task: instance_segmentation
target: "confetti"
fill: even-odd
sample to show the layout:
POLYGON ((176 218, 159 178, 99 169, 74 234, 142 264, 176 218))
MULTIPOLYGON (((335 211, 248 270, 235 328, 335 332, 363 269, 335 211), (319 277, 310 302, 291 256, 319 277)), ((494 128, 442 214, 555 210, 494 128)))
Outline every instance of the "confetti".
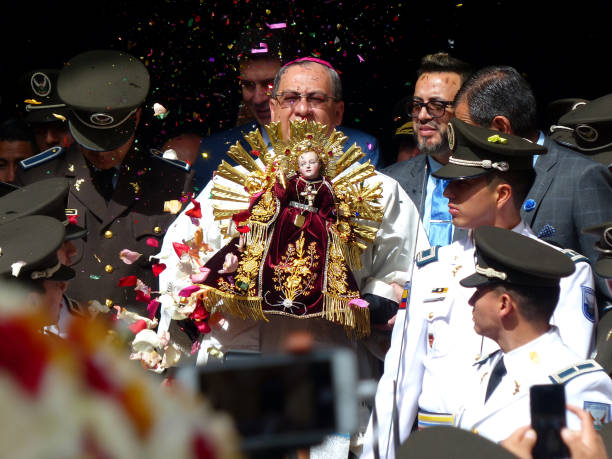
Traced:
POLYGON ((200 291, 201 287, 196 285, 192 285, 184 288, 178 293, 178 296, 187 298, 189 297, 195 292, 200 291))
POLYGON ((184 254, 189 252, 189 246, 183 243, 179 243, 175 242, 172 245, 178 257, 181 258, 184 254))
POLYGON ((138 252, 132 251, 128 249, 122 249, 119 255, 120 258, 124 263, 129 265, 132 264, 142 256, 142 254, 138 252))
POLYGON ((170 201, 165 201, 164 204, 164 212, 168 212, 172 214, 176 214, 180 211, 182 207, 182 203, 178 200, 172 200, 170 201))
POLYGON ((194 206, 193 208, 185 212, 186 215, 193 218, 201 218, 202 216, 200 203, 197 201, 193 199, 191 199, 191 201, 194 206))
POLYGON ((147 325, 146 320, 142 319, 128 326, 129 330, 133 332, 136 336, 140 331, 147 329, 147 325))
POLYGON ((161 304, 160 302, 154 299, 147 305, 148 318, 153 319, 155 316, 159 307, 161 304))
POLYGON ((159 247, 159 241, 156 239, 151 237, 147 239, 146 243, 147 245, 152 247, 157 248, 159 247))
POLYGON ((200 269, 201 273, 195 274, 190 275, 190 278, 191 282, 196 283, 202 283, 205 281, 208 276, 210 272, 210 268, 201 267, 200 269))
POLYGON ((369 304, 368 302, 360 298, 354 298, 356 299, 352 299, 349 303, 349 306, 357 307, 362 308, 367 308, 369 304))
POLYGON ((157 118, 162 120, 168 116, 169 112, 164 106, 158 103, 154 103, 153 107, 154 115, 157 118))
POLYGON ((137 281, 137 277, 134 275, 124 277, 120 278, 118 282, 118 286, 123 287, 131 287, 136 285, 137 281))
POLYGON ((159 264, 153 264, 152 267, 153 274, 157 277, 162 272, 166 269, 166 265, 162 263, 157 263, 159 264))

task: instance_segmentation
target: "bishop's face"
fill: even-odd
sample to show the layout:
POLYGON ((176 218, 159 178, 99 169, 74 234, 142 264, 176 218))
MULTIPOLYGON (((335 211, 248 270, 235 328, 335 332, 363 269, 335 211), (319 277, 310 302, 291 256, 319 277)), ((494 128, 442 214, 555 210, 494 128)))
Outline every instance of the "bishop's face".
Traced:
POLYGON ((280 121, 283 138, 288 140, 290 132, 290 122, 294 120, 306 120, 319 122, 326 125, 330 132, 341 123, 344 107, 343 101, 337 101, 333 98, 331 77, 326 67, 317 63, 309 63, 302 65, 295 65, 288 68, 282 76, 275 98, 270 99, 270 108, 273 121, 280 121), (283 94, 295 94, 300 99, 291 104, 281 103, 278 98, 283 94), (321 98, 326 101, 319 103, 316 99, 321 98), (306 96, 310 96, 310 102, 306 96))

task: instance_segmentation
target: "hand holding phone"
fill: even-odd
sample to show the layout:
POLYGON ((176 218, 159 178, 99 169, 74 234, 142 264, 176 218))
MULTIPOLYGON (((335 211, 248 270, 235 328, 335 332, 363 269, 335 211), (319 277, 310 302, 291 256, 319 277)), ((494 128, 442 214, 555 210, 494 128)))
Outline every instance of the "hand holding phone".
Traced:
POLYGON ((568 449, 562 440, 560 434, 561 429, 566 426, 566 416, 565 395, 564 386, 560 384, 531 385, 530 394, 531 424, 537 435, 537 440, 533 452, 534 459, 565 458, 570 456, 568 449))

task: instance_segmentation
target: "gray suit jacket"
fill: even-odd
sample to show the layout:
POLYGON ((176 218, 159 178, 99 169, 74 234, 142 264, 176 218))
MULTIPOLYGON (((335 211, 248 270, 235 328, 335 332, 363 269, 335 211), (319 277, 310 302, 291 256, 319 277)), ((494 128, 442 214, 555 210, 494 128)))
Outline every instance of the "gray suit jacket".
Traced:
MULTIPOLYGON (((558 144, 546 137, 544 144, 548 148, 548 153, 539 157, 535 165, 536 179, 521 210, 521 216, 532 228, 535 234, 545 240, 581 253, 594 262, 599 255, 594 249, 595 236, 582 234, 583 228, 612 220, 612 175, 606 167, 558 144), (528 205, 529 200, 535 201, 528 205)), ((604 280, 596 276, 596 285, 601 306, 601 299, 611 299, 604 280)))
MULTIPOLYGON (((421 154, 408 160, 397 162, 383 169, 381 172, 393 178, 398 181, 404 190, 410 197, 417 208, 422 219, 425 200, 424 192, 425 193, 428 174, 428 163, 424 154, 421 154)), ((453 241, 461 239, 467 234, 467 230, 455 227, 453 234, 453 241)))

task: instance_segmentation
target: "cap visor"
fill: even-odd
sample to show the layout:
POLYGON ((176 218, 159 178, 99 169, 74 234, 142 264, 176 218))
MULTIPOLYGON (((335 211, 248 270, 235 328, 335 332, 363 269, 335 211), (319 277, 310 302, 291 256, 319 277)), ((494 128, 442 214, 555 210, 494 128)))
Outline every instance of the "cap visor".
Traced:
POLYGON ((59 269, 50 277, 45 280, 58 281, 67 281, 75 277, 75 271, 71 268, 64 265, 61 265, 59 269))
POLYGON ((52 109, 36 109, 26 112, 22 119, 28 123, 41 123, 60 122, 64 122, 61 117, 63 117, 67 118, 68 114, 68 108, 57 107, 52 109), (60 117, 54 116, 54 114, 60 116, 60 117))
POLYGON ((65 241, 69 240, 73 240, 82 238, 87 235, 88 231, 88 230, 81 227, 77 225, 69 224, 66 228, 66 233, 64 239, 65 241))
POLYGON ((109 151, 114 150, 125 144, 130 138, 135 131, 136 119, 135 114, 120 125, 115 128, 107 129, 99 129, 88 127, 73 117, 70 118, 69 125, 70 131, 75 141, 88 150, 99 151, 109 151))
POLYGON ((569 131, 561 129, 551 132, 550 137, 558 143, 568 147, 569 148, 573 149, 577 148, 576 143, 574 137, 573 131, 569 131))
POLYGON ((440 168, 436 172, 432 172, 432 176, 438 178, 451 180, 475 178, 491 172, 491 169, 485 169, 477 167, 465 166, 450 163, 440 168))
POLYGON ((498 283, 500 279, 491 279, 485 276, 478 273, 475 273, 461 280, 460 283, 463 287, 469 288, 473 287, 477 287, 494 283, 498 283))

